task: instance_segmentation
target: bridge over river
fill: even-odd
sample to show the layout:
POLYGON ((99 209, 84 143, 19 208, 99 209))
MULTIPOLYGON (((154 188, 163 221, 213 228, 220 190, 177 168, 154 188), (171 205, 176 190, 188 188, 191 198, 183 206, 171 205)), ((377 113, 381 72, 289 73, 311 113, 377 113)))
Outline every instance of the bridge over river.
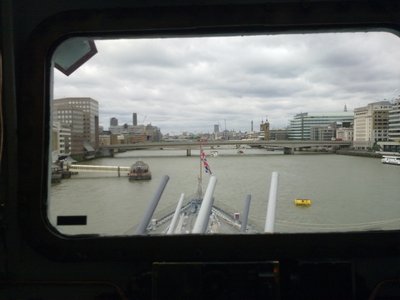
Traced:
POLYGON ((261 140, 214 140, 212 141, 176 141, 168 142, 170 141, 127 144, 104 145, 99 148, 102 149, 108 149, 115 152, 132 150, 143 149, 187 149, 187 156, 191 156, 191 149, 200 149, 200 146, 205 147, 213 147, 230 145, 238 148, 242 145, 246 145, 251 147, 255 147, 277 149, 279 148, 283 150, 285 154, 293 154, 296 149, 315 148, 332 148, 336 149, 347 148, 351 146, 351 141, 320 141, 304 140, 300 141, 292 140, 284 140, 280 141, 272 140, 265 141, 261 140))

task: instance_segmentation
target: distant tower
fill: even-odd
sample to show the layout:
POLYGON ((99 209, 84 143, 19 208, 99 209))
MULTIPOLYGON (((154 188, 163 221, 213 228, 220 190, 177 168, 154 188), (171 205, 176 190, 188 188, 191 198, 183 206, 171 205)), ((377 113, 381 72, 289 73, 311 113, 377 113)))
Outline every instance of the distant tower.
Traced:
POLYGON ((118 126, 118 119, 114 117, 113 116, 110 120, 110 126, 118 126))
POLYGON ((219 133, 219 124, 214 124, 214 133, 219 133))
POLYGON ((266 119, 265 123, 262 122, 260 126, 260 131, 263 131, 264 133, 264 140, 269 140, 270 136, 270 131, 268 119, 266 119))
POLYGON ((345 103, 344 108, 344 112, 347 112, 347 105, 345 103))
POLYGON ((133 126, 137 126, 137 113, 133 113, 132 115, 133 121, 133 126))
POLYGON ((251 132, 253 132, 253 119, 251 122, 251 132))

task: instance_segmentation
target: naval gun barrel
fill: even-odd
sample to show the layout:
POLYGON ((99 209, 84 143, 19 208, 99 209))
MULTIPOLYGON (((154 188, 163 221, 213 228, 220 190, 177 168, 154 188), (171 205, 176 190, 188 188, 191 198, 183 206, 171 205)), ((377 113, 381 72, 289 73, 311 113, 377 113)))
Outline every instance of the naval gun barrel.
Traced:
POLYGON ((171 222, 168 229, 167 234, 168 235, 172 234, 174 231, 176 226, 176 222, 177 222, 184 198, 184 193, 182 193, 179 200, 178 204, 175 211, 171 222))
POLYGON ((247 228, 248 219, 250 204, 251 200, 251 196, 252 195, 248 194, 245 199, 244 205, 243 214, 241 225, 241 227, 240 231, 242 232, 246 232, 247 228))
POLYGON ((205 233, 209 222, 209 219, 213 203, 213 195, 215 188, 217 180, 215 176, 211 176, 204 196, 200 209, 193 228, 192 233, 205 233))
POLYGON ((167 183, 168 183, 169 177, 168 175, 164 175, 161 180, 161 182, 157 190, 149 204, 145 213, 143 216, 142 220, 136 230, 135 234, 138 235, 144 235, 150 222, 152 217, 161 197, 167 183))
POLYGON ((274 233, 275 218, 276 206, 277 199, 278 181, 278 173, 274 171, 271 176, 271 180, 269 193, 269 197, 267 211, 265 227, 265 232, 268 233, 274 233))

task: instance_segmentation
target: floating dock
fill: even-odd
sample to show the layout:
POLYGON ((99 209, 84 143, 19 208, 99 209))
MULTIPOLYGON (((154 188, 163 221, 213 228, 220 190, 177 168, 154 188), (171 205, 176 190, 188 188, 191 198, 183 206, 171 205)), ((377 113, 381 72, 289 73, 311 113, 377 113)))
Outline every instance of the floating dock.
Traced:
POLYGON ((111 166, 91 165, 79 165, 73 164, 68 167, 69 171, 86 172, 117 172, 119 177, 121 176, 121 172, 126 172, 126 176, 130 170, 130 167, 122 166, 111 166))

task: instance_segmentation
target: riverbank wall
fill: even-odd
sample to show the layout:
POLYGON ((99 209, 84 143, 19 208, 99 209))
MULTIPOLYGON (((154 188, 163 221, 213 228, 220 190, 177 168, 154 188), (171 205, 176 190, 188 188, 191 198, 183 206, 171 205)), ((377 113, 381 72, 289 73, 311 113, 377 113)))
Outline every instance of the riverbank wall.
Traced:
POLYGON ((366 157, 377 158, 381 158, 382 156, 383 155, 378 153, 366 151, 348 150, 346 149, 336 150, 336 154, 342 155, 357 156, 366 157))

